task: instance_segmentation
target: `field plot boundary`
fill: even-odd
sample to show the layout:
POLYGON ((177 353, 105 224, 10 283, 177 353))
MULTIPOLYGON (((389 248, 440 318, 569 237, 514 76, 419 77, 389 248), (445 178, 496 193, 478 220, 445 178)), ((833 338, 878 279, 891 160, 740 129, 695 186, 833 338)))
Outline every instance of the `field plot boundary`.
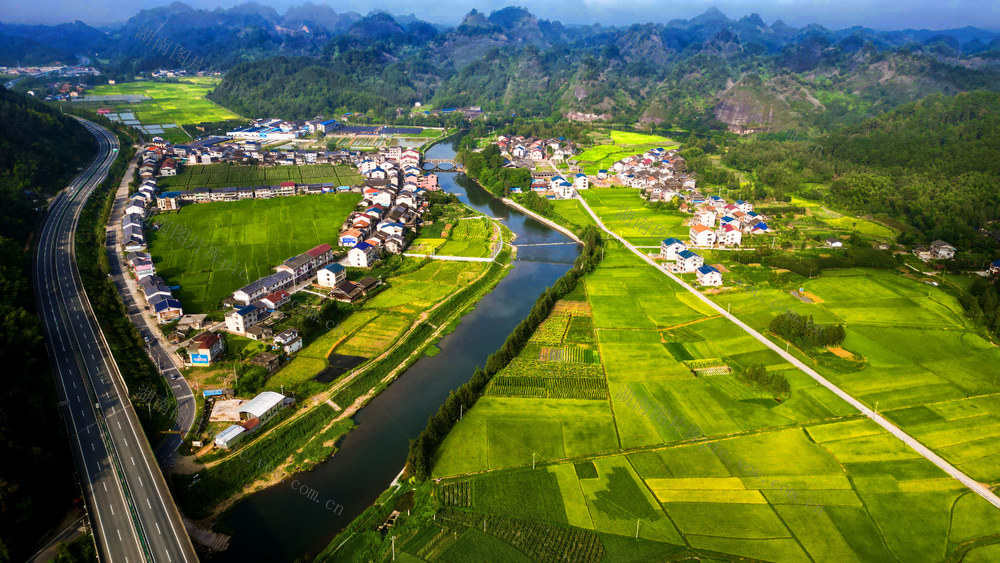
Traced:
POLYGON ((621 236, 608 229, 583 198, 579 198, 584 207, 593 218, 599 227, 629 250, 704 302, 723 316, 772 350, 778 353, 784 359, 845 401, 921 455, 994 506, 1000 509, 1000 498, 988 488, 970 477, 893 424, 838 387, 795 357, 714 302, 678 277, 665 269, 621 236))

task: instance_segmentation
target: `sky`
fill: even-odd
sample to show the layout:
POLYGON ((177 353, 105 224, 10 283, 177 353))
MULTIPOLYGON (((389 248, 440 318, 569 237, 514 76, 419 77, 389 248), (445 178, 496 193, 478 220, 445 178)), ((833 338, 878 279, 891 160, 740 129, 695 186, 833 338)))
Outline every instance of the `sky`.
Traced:
MULTIPOLYGON (((564 23, 618 25, 649 22, 663 23, 673 19, 694 17, 714 5, 733 20, 756 11, 769 24, 778 19, 797 27, 815 22, 833 29, 861 25, 882 30, 913 28, 944 29, 970 25, 986 29, 1000 30, 1000 0, 648 0, 535 0, 531 2, 522 2, 536 17, 558 20, 564 23)), ((92 25, 105 25, 123 22, 138 10, 170 4, 170 0, 40 0, 33 2, 18 0, 0 0, 0 21, 12 23, 57 23, 80 20, 92 25)), ((415 2, 407 0, 313 0, 314 3, 328 3, 337 13, 354 11, 365 14, 374 9, 385 10, 395 14, 413 14, 422 19, 436 23, 456 25, 473 7, 486 13, 511 4, 517 0, 437 0, 433 2, 415 2)), ((188 4, 200 8, 210 9, 231 7, 243 0, 188 0, 188 4)), ((291 5, 301 4, 305 0, 261 0, 260 3, 272 6, 282 13, 291 5)))

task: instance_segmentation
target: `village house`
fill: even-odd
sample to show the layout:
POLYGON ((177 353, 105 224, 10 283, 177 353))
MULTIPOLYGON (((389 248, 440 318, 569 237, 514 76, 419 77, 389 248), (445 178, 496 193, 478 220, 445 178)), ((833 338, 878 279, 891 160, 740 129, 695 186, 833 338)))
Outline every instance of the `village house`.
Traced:
POLYGON ((360 242, 353 247, 347 254, 348 262, 350 266, 354 267, 369 268, 378 258, 378 250, 368 242, 360 242))
POLYGON ((177 299, 170 297, 156 296, 149 301, 150 306, 157 317, 159 323, 163 324, 179 318, 183 315, 183 310, 181 304, 177 299))
POLYGON ((259 310, 255 307, 251 305, 247 305, 235 309, 226 314, 225 318, 226 328, 229 332, 244 335, 246 330, 258 322, 259 310))
POLYGON ((935 240, 930 244, 930 249, 934 257, 938 259, 952 259, 956 252, 956 248, 941 240, 935 240))
POLYGON ((187 350, 192 364, 196 365, 205 366, 210 365, 225 352, 225 340, 219 335, 213 332, 205 332, 195 337, 192 341, 187 350))
POLYGON ((679 253, 687 249, 687 244, 676 238, 671 237, 661 241, 661 250, 660 254, 663 259, 670 260, 676 260, 679 253))
POLYGON ((346 269, 340 264, 335 263, 325 266, 317 271, 317 284, 321 287, 334 288, 346 279, 346 269))
POLYGON ((275 345, 282 347, 285 352, 290 354, 296 352, 302 348, 303 344, 302 340, 297 330, 290 328, 280 333, 273 338, 273 341, 275 345))
POLYGON ((703 258, 699 255, 689 250, 685 250, 678 253, 676 262, 675 264, 677 271, 687 273, 694 272, 704 264, 703 258))
POLYGON ((292 285, 293 276, 287 272, 278 272, 259 279, 247 285, 233 293, 233 299, 241 304, 248 305, 262 297, 280 289, 285 289, 292 285))
POLYGON ((712 231, 709 227, 702 224, 697 224, 690 227, 689 234, 689 239, 692 246, 701 247, 710 247, 716 242, 716 233, 712 231))
POLYGON ((741 245, 743 232, 731 224, 723 224, 716 232, 717 242, 723 246, 737 246, 741 245))
POLYGON ((269 310, 275 310, 279 309, 290 301, 290 295, 288 291, 280 290, 267 295, 259 301, 269 310))
POLYGON ((696 275, 697 277, 697 281, 700 285, 707 286, 722 286, 722 277, 720 272, 715 267, 704 265, 697 269, 696 275))

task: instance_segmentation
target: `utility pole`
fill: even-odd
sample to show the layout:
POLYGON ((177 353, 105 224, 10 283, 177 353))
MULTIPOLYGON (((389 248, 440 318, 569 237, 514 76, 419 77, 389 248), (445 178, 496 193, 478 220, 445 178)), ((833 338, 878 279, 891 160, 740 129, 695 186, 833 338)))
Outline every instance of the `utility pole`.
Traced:
POLYGON ((533 471, 535 468, 535 455, 536 454, 532 453, 532 465, 533 471))
POLYGON ((460 404, 460 421, 462 420, 464 412, 464 404, 460 404))
POLYGON ((395 546, 394 548, 395 540, 395 536, 392 536, 392 560, 395 561, 395 546))
POLYGON ((640 520, 641 519, 637 518, 637 523, 636 534, 635 538, 638 539, 639 528, 640 524, 640 520))

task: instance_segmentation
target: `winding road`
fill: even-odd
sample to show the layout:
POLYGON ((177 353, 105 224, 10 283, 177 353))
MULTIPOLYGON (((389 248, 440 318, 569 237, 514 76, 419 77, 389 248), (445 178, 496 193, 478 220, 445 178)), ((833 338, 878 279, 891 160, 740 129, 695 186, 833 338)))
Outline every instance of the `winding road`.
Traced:
POLYGON ((89 195, 105 179, 118 151, 118 139, 109 131, 87 120, 79 120, 98 140, 99 150, 94 162, 65 189, 53 199, 40 234, 33 271, 37 304, 47 337, 46 342, 56 376, 62 414, 68 428, 78 472, 85 494, 100 557, 104 561, 155 561, 176 562, 197 561, 197 557, 155 458, 129 400, 128 390, 98 324, 82 284, 75 258, 75 233, 81 211, 89 195))
POLYGON ((667 270, 622 237, 607 228, 582 197, 576 196, 599 227, 645 261, 693 294, 713 309, 812 378, 820 384, 853 406, 870 419, 905 443, 914 450, 996 507, 1000 509, 1000 498, 987 487, 962 472, 915 439, 826 379, 817 372, 733 315, 677 276, 667 270))

